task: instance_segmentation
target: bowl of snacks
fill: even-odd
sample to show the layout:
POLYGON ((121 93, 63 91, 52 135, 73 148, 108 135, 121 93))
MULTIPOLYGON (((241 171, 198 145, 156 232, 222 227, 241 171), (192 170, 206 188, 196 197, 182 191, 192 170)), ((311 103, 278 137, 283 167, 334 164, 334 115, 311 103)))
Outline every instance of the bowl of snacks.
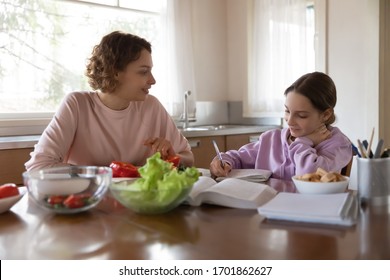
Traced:
POLYGON ((91 209, 101 201, 108 189, 112 180, 112 171, 110 167, 86 166, 66 166, 64 167, 58 167, 29 171, 23 173, 23 177, 24 183, 27 188, 30 197, 41 207, 60 214, 68 214, 77 213, 91 209))
POLYGON ((119 178, 114 180, 110 187, 110 191, 114 198, 127 208, 139 214, 160 214, 168 212, 172 210, 184 202, 187 198, 192 189, 193 184, 198 180, 199 174, 198 170, 194 167, 187 168, 180 170, 174 167, 173 163, 165 161, 160 158, 160 153, 156 153, 148 159, 146 164, 138 169, 141 177, 123 180, 119 178))
POLYGON ((326 172, 323 168, 318 168, 316 172, 293 176, 292 179, 299 193, 306 194, 325 194, 345 192, 348 186, 349 182, 349 177, 347 177, 335 172, 326 172))
POLYGON ((20 188, 16 186, 16 184, 11 183, 7 183, 0 186, 0 214, 5 212, 11 209, 23 196, 26 192, 26 188, 20 187, 20 188))

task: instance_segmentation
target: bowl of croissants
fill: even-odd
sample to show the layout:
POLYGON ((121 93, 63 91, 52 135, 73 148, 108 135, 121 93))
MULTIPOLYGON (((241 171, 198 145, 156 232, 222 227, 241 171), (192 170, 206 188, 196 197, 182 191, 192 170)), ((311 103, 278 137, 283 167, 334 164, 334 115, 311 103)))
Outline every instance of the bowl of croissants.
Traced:
POLYGON ((318 168, 315 173, 309 173, 301 175, 296 175, 292 177, 294 183, 298 192, 304 194, 325 194, 345 192, 347 189, 349 182, 349 177, 341 175, 340 173, 334 172, 328 172, 322 168, 318 168))

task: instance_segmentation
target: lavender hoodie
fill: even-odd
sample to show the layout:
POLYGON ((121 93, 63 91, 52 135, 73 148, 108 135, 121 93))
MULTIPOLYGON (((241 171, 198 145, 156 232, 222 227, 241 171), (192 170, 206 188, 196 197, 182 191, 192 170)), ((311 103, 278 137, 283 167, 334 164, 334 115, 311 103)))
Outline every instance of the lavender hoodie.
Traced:
POLYGON ((330 127, 332 137, 313 147, 313 143, 309 138, 303 137, 297 138, 294 142, 289 145, 287 141, 289 133, 289 128, 271 130, 261 134, 257 142, 247 144, 241 147, 238 151, 232 150, 222 154, 223 160, 229 163, 233 169, 253 168, 256 169, 266 169, 272 171, 272 177, 281 179, 290 180, 292 176, 315 172, 319 166, 329 172, 340 172, 341 169, 348 164, 352 157, 352 148, 350 140, 336 127, 330 127))

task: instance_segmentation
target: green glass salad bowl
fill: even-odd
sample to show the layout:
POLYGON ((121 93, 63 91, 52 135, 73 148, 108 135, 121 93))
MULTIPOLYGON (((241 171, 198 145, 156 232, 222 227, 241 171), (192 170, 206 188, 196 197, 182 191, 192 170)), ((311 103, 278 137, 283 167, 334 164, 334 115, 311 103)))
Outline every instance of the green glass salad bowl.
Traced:
POLYGON ((124 206, 134 212, 141 214, 162 214, 170 211, 174 209, 184 202, 187 198, 192 189, 193 184, 185 186, 176 185, 172 185, 165 187, 161 183, 160 187, 145 189, 140 188, 140 184, 136 182, 143 179, 136 179, 132 180, 126 180, 117 182, 114 180, 110 187, 111 195, 124 206))
POLYGON ((198 180, 199 174, 198 170, 194 167, 188 167, 183 170, 179 170, 170 163, 161 159, 161 154, 158 152, 147 159, 146 164, 138 169, 141 178, 126 179, 114 178, 113 182, 110 186, 110 190, 114 198, 120 202, 124 206, 137 213, 144 214, 160 214, 165 213, 174 209, 185 201, 192 189, 194 183, 198 180))

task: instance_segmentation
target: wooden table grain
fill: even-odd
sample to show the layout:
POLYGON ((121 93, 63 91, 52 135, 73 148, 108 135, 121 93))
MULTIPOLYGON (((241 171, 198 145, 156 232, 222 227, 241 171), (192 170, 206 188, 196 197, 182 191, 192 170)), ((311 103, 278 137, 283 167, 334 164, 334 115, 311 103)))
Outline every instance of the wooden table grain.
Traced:
MULTIPOLYGON (((96 208, 83 213, 71 215, 57 215, 37 207, 26 194, 11 210, 0 215, 0 258, 4 260, 47 259, 86 259, 141 260, 145 259, 156 260, 162 259, 167 260, 252 260, 256 259, 283 260, 289 259, 302 260, 342 259, 346 260, 363 259, 390 259, 390 206, 360 208, 358 223, 352 227, 340 227, 325 225, 268 221, 258 214, 256 210, 234 209, 209 205, 194 207, 183 205, 168 213, 160 215, 139 215, 123 207, 108 194, 96 208)), ((291 182, 271 179, 268 183, 279 191, 296 191, 291 182)))

